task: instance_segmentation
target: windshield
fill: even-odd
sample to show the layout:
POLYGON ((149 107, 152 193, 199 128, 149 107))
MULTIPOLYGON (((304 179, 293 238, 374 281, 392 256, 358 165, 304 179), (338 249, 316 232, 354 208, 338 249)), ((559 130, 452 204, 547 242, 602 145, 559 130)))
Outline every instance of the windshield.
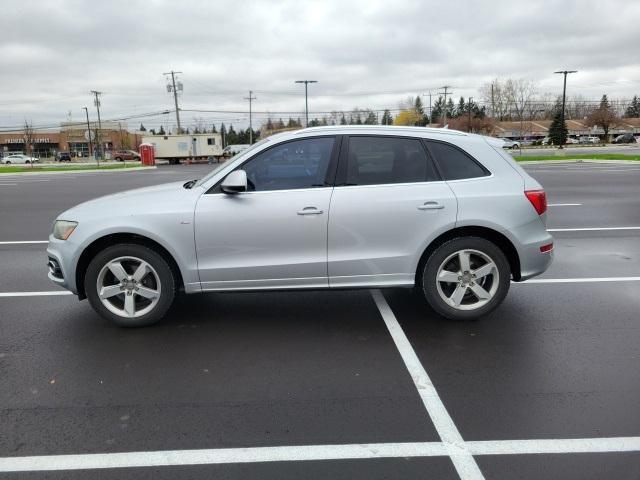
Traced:
MULTIPOLYGON (((238 158, 245 157, 257 148, 263 145, 269 141, 269 137, 259 141, 248 148, 239 153, 235 156, 230 159, 236 161, 238 158)), ((221 170, 228 165, 228 162, 224 162, 219 165, 213 170, 195 184, 195 186, 199 186, 206 182, 215 175, 221 170)))

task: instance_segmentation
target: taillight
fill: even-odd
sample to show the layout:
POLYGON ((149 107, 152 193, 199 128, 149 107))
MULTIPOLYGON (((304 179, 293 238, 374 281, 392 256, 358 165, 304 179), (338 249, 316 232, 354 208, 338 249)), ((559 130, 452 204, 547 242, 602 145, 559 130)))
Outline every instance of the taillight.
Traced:
POLYGON ((531 203, 538 214, 541 215, 547 211, 547 205, 546 194, 544 190, 528 190, 524 192, 526 196, 531 203))

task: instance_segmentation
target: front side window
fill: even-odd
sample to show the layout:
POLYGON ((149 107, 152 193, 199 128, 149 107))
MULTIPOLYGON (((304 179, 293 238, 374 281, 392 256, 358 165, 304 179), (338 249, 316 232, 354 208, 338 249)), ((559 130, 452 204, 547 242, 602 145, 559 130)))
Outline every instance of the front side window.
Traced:
POLYGON ((299 189, 318 187, 324 186, 327 171, 331 156, 334 143, 334 137, 317 137, 283 143, 260 153, 240 167, 246 171, 249 191, 261 191, 299 189))
POLYGON ((445 180, 456 180, 489 176, 491 174, 473 158, 458 148, 448 144, 439 142, 428 142, 429 147, 445 180))
POLYGON ((407 183, 421 182, 439 180, 431 162, 427 158, 423 146, 419 140, 410 138, 359 136, 349 138, 346 181, 347 185, 369 185, 407 183))

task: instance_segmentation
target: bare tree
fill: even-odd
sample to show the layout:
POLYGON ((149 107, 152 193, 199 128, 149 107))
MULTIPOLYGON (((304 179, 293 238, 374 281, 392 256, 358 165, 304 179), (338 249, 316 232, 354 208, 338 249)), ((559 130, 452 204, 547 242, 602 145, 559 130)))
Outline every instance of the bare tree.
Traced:
POLYGON ((33 143, 34 129, 32 124, 26 120, 23 127, 23 137, 25 152, 25 154, 33 156, 33 143))
POLYGON ((524 120, 524 117, 527 106, 533 99, 537 92, 537 85, 532 81, 524 79, 507 79, 504 85, 504 92, 511 112, 515 113, 515 118, 520 121, 524 120))
POLYGON ((501 121, 507 118, 509 111, 508 99, 505 93, 504 82, 502 82, 498 79, 495 79, 490 82, 483 84, 480 88, 480 92, 484 103, 489 107, 490 116, 501 121))
POLYGON ((611 106, 606 95, 603 95, 599 107, 592 112, 587 118, 587 126, 598 126, 602 128, 604 133, 604 142, 608 140, 608 131, 619 124, 620 119, 615 110, 611 106))

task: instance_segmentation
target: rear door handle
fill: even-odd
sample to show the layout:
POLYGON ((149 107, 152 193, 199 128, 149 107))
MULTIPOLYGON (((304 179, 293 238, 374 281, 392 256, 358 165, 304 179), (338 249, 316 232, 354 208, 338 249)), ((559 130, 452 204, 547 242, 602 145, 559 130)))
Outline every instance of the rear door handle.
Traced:
POLYGON ((301 210, 297 211, 298 216, 299 215, 318 215, 323 214, 323 211, 318 209, 317 207, 309 206, 311 207, 306 207, 301 210))
POLYGON ((428 201, 430 202, 425 202, 424 204, 417 207, 420 210, 436 210, 443 209, 444 205, 434 201, 428 201))

